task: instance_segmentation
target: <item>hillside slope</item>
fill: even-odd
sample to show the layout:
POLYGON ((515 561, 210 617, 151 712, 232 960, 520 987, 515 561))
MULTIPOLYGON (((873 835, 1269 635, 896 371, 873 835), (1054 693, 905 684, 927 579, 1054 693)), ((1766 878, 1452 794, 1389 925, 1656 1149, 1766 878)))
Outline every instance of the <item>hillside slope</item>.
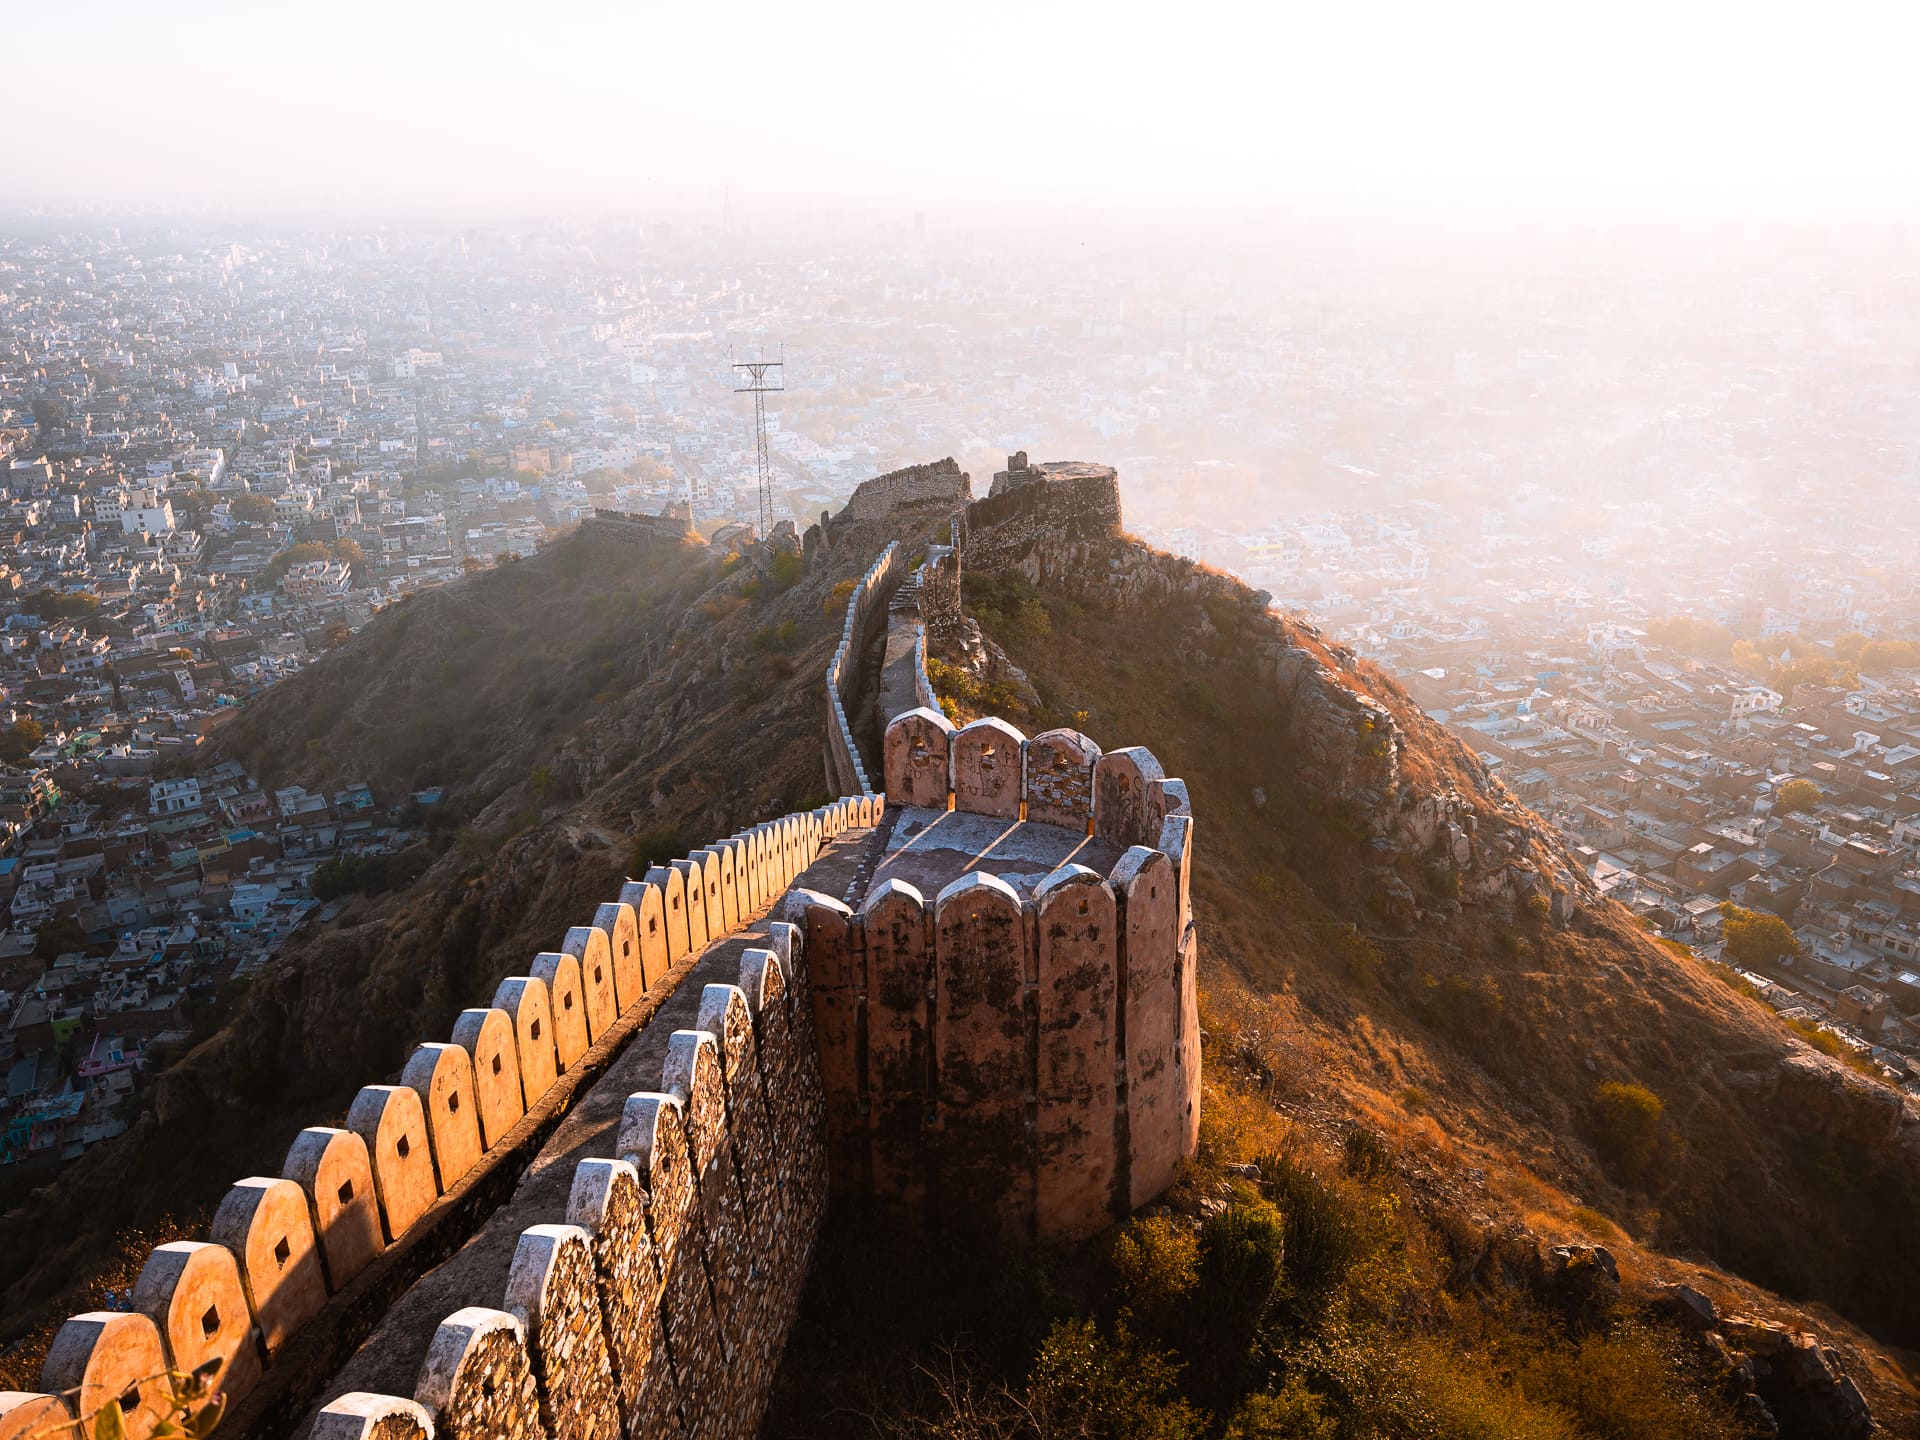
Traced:
MULTIPOLYGON (((873 555, 853 542, 812 574, 691 549, 642 551, 619 539, 583 530, 528 558, 417 596, 381 614, 351 642, 246 707, 212 742, 270 785, 368 782, 384 804, 428 783, 445 787, 446 800, 416 818, 426 829, 418 880, 380 897, 350 896, 333 922, 300 932, 249 985, 222 1027, 158 1077, 150 1108, 129 1131, 28 1194, 8 1194, 0 1218, 0 1282, 5 1288, 3 1343, 34 1335, 132 1278, 152 1241, 192 1233, 236 1177, 278 1171, 289 1140, 302 1126, 338 1122, 359 1085, 393 1079, 415 1042, 444 1035, 460 1008, 487 1002, 501 976, 518 972, 643 865, 766 818, 822 802, 820 677, 837 639, 844 600, 835 583, 859 575, 873 555)), ((31 1389, 39 1357, 32 1341, 8 1353, 3 1379, 31 1389)))
MULTIPOLYGON (((1562 843, 1388 677, 1231 579, 1121 537, 1034 545, 998 570, 967 577, 968 604, 990 643, 947 647, 935 674, 964 716, 986 696, 1028 695, 1012 717, 1031 733, 1060 723, 1146 745, 1189 785, 1199 823, 1195 887, 1210 1084, 1249 1086, 1281 1113, 1334 1137, 1365 1126, 1408 1155, 1422 1204, 1471 1230, 1501 1216, 1528 1224, 1541 1243, 1634 1237, 1633 1253, 1672 1258, 1672 1277, 1716 1286, 1740 1309, 1772 1303, 1738 1276, 1901 1347, 1920 1343, 1920 1117, 1897 1093, 1810 1049, 1768 1010, 1681 948, 1662 945, 1593 893, 1562 843), (1656 1125, 1627 1143, 1606 1110, 1607 1085, 1643 1086, 1663 1104, 1656 1125)), ((1889 1413, 1911 1415, 1911 1384, 1875 1343, 1840 1324, 1889 1413)))

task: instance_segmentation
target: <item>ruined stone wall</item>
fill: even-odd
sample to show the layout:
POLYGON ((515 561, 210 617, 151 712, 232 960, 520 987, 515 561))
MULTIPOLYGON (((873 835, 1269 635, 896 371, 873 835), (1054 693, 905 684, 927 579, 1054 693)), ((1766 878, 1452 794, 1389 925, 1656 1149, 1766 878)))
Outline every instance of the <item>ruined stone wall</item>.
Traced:
POLYGON ((951 510, 968 504, 973 499, 970 477, 959 468, 953 457, 908 467, 863 482, 856 488, 845 507, 834 517, 835 521, 867 521, 887 518, 902 510, 925 507, 939 507, 951 510))
MULTIPOLYGON (((165 1412, 165 1373, 209 1366, 229 1405, 221 1434, 280 1435, 403 1290, 448 1252, 419 1243, 438 1226, 477 1228, 476 1204, 497 1174, 508 1187, 585 1084, 582 1076, 634 1036, 685 972, 690 950, 743 925, 785 891, 833 836, 877 821, 882 802, 868 794, 768 823, 710 845, 633 883, 495 993, 493 1006, 463 1011, 449 1044, 420 1045, 396 1084, 363 1088, 340 1127, 310 1127, 295 1138, 280 1176, 241 1179, 218 1208, 208 1240, 161 1245, 134 1286, 132 1312, 96 1312, 67 1321, 48 1353, 40 1397, 11 1397, 0 1409, 0 1434, 16 1412, 63 1419, 125 1396, 129 1440, 148 1440, 165 1412), (311 1328, 328 1334, 333 1362, 316 1373, 313 1353, 288 1361, 311 1328)), ((797 1304, 826 1199, 824 1134, 802 952, 791 926, 774 924, 769 947, 745 950, 735 983, 706 986, 696 1029, 675 1032, 658 1092, 631 1096, 615 1154, 581 1164, 567 1213, 523 1233, 504 1295, 479 1295, 438 1327, 412 1399, 354 1394, 330 1404, 308 1431, 316 1440, 349 1435, 476 1437, 750 1436, 756 1428, 797 1304)))
POLYGON ((1055 462, 1018 468, 997 476, 990 496, 969 506, 959 520, 959 555, 966 568, 983 572, 1018 570, 1036 584, 1052 587, 1069 578, 1079 558, 1078 548, 1118 537, 1121 521, 1117 473, 1109 467, 1081 462, 1055 462))
POLYGON ((962 598, 960 540, 961 524, 957 515, 949 523, 949 543, 943 546, 930 546, 927 560, 920 570, 919 606, 922 619, 931 637, 939 641, 959 632, 964 618, 962 598))
POLYGON ((841 640, 829 664, 826 680, 827 719, 824 762, 830 786, 841 794, 876 794, 857 745, 847 710, 855 690, 856 668, 863 663, 869 646, 887 623, 888 605, 904 578, 905 560, 897 543, 890 543, 856 585, 847 607, 841 640))
POLYGON ((996 718, 955 729, 938 711, 916 710, 897 718, 886 731, 887 802, 897 821, 956 810, 1063 830, 1064 851, 1093 854, 1071 836, 1106 842, 1100 853, 1119 856, 1107 873, 1066 862, 1024 894, 992 872, 992 854, 931 897, 894 878, 845 901, 805 890, 789 895, 787 915, 805 933, 835 1189, 869 1194, 952 1233, 991 1228, 1020 1237, 1078 1237, 1093 1233, 1163 1192, 1198 1142, 1200 1059, 1190 882, 1192 817, 1184 783, 1164 776, 1150 752, 1136 748, 1104 753, 1082 734, 1058 729, 1030 739, 996 718))
POLYGON ((596 508, 588 524, 597 531, 645 546, 673 546, 702 543, 699 533, 693 528, 685 504, 669 504, 660 515, 596 508))

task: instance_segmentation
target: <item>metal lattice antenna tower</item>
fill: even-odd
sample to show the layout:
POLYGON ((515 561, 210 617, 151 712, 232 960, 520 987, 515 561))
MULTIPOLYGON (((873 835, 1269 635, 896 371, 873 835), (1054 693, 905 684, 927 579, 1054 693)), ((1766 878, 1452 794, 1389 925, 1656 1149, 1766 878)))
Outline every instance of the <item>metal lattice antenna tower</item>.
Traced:
POLYGON ((784 389, 783 358, 769 361, 763 358, 748 362, 732 362, 732 368, 737 372, 745 371, 748 384, 736 386, 735 393, 751 393, 754 398, 757 477, 758 482, 760 539, 764 541, 770 536, 774 521, 770 462, 765 421, 764 396, 768 393, 778 393, 784 389), (769 384, 769 370, 782 372, 769 384))

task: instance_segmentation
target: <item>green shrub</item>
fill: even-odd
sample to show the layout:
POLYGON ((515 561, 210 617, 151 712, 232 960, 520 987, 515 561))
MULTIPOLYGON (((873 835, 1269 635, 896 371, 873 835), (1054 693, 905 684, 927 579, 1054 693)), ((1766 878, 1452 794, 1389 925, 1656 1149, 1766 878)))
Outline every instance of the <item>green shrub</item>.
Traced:
POLYGON ((1041 1346, 1026 1390, 1029 1413, 1041 1435, 1082 1437, 1086 1440, 1197 1440, 1205 1432, 1201 1415, 1177 1393, 1181 1366, 1164 1352, 1135 1344, 1125 1326, 1117 1326, 1111 1340, 1102 1336, 1091 1320, 1057 1321, 1041 1346))
POLYGON ((1328 1413, 1325 1401, 1313 1392, 1297 1377, 1292 1377, 1275 1393, 1249 1395, 1228 1422, 1223 1433, 1223 1440, 1336 1440, 1339 1429, 1337 1420, 1328 1413))
POLYGON ((1207 1327, 1250 1333, 1264 1317, 1281 1280, 1287 1228, 1280 1211, 1264 1200, 1252 1199, 1234 1203, 1204 1220, 1200 1237, 1195 1297, 1207 1327))
POLYGON ((1392 1174, 1394 1169, 1393 1156, 1379 1133, 1364 1125, 1356 1125, 1346 1136, 1343 1147, 1343 1165, 1348 1174, 1361 1181, 1372 1181, 1392 1174))
POLYGON ((770 568, 771 581, 777 590, 783 591, 792 587, 801 577, 804 572, 804 559, 801 554, 790 551, 781 551, 774 556, 770 568))
POLYGON ((1050 634, 1052 627, 1050 614, 1045 605, 1037 598, 1026 598, 1017 603, 1012 618, 1012 625, 1017 633, 1028 638, 1039 638, 1050 634))
POLYGON ((1603 1082, 1594 1092, 1592 1119, 1594 1141, 1603 1158, 1623 1171, 1630 1178, 1637 1178, 1649 1168, 1657 1154, 1664 1105, 1659 1096, 1642 1085, 1620 1082, 1603 1082))
POLYGON ((1693 1383, 1671 1345, 1648 1328, 1629 1324, 1582 1338, 1575 1347, 1562 1343, 1539 1346, 1516 1369, 1517 1386, 1531 1399, 1577 1416, 1581 1431, 1600 1440, 1635 1440, 1656 1435, 1664 1440, 1701 1440, 1730 1433, 1732 1417, 1693 1383))
POLYGON ((851 598, 857 587, 857 582, 851 579, 846 579, 835 584, 822 600, 822 614, 835 615, 841 613, 851 598))
POLYGON ((1165 1324, 1184 1305, 1199 1280, 1200 1241, 1189 1228, 1164 1216, 1132 1220, 1116 1239, 1112 1257, 1124 1303, 1142 1320, 1165 1324))
POLYGON ((794 644, 797 637, 797 624, 791 618, 776 625, 761 627, 753 632, 749 640, 755 651, 762 654, 789 648, 794 644))
POLYGON ((1369 1224, 1358 1202, 1286 1152, 1270 1152, 1257 1158, 1262 1187, 1284 1217, 1284 1247, 1286 1274, 1293 1289, 1304 1297, 1317 1299, 1339 1282, 1367 1248, 1369 1224))
POLYGON ((674 826, 642 832, 636 835, 630 844, 627 863, 627 874, 634 877, 645 876, 646 870, 655 865, 664 865, 673 859, 683 857, 690 848, 682 832, 674 826))

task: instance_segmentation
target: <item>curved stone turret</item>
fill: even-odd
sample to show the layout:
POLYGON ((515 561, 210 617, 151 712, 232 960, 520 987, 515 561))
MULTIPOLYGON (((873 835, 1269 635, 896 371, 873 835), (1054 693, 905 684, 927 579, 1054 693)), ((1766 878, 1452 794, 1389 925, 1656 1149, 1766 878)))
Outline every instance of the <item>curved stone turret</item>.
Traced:
POLYGON ((955 727, 936 711, 912 709, 886 729, 887 830, 868 878, 841 898, 804 890, 789 897, 787 915, 805 931, 835 1189, 871 1195, 950 1228, 970 1228, 985 1215, 1016 1235, 1088 1235, 1164 1191, 1197 1144, 1200 1076, 1194 934, 1186 896, 1192 819, 1185 789, 1142 747, 1105 752, 1077 731, 1052 730, 1031 741, 1002 719, 955 727))

